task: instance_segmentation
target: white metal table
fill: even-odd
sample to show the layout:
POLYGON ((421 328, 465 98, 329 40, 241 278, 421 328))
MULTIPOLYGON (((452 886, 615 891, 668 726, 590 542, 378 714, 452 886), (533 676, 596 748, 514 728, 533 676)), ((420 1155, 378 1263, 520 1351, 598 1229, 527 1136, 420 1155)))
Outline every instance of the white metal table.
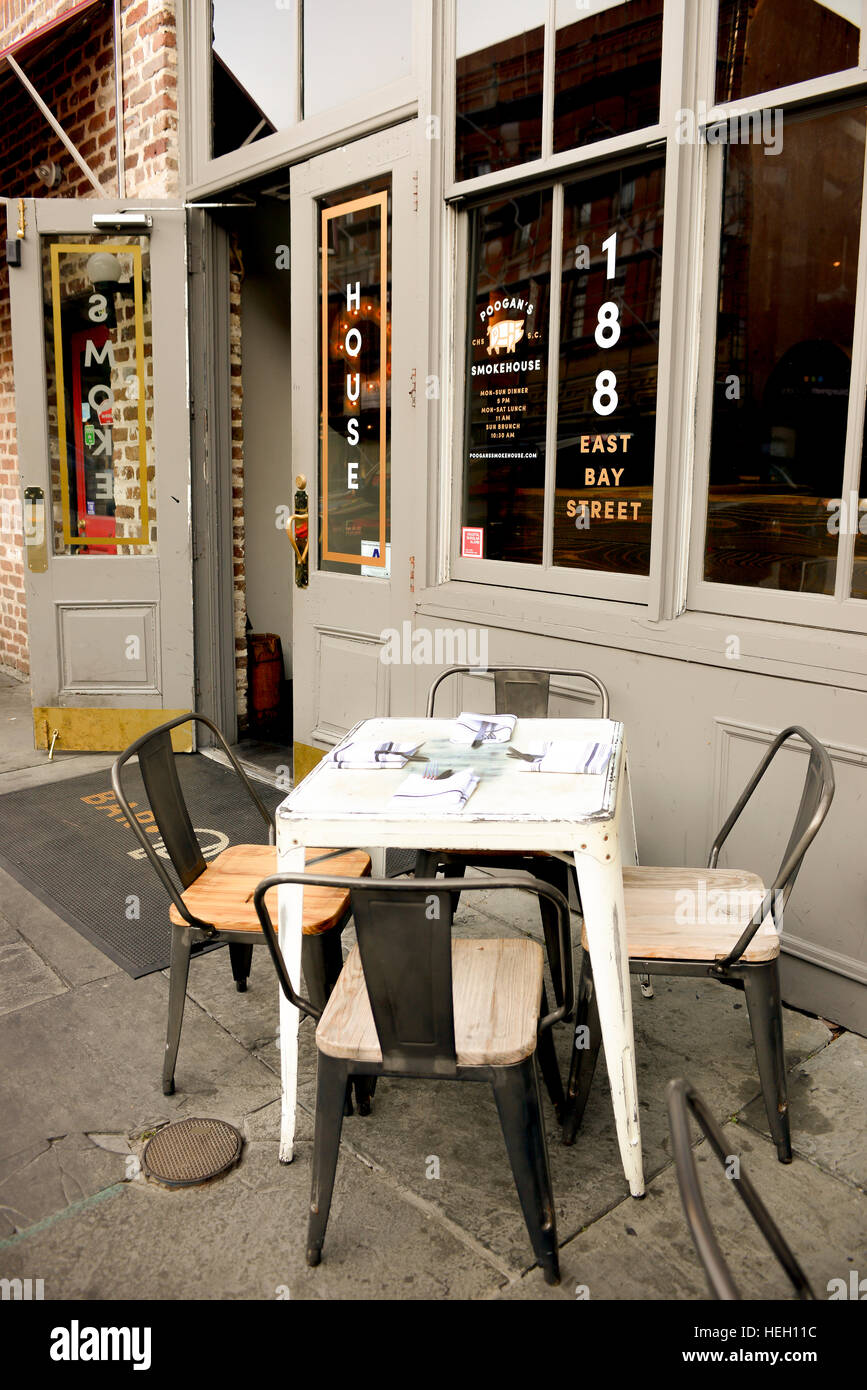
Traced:
MULTIPOLYGON (((633 1196, 643 1196, 644 1188, 621 860, 634 863, 635 847, 623 725, 609 720, 520 719, 509 744, 486 743, 477 749, 448 742, 453 719, 377 718, 363 721, 347 734, 347 739, 410 741, 423 744, 420 752, 455 771, 472 765, 481 782, 460 811, 415 809, 403 803, 397 812, 389 803, 393 793, 417 764, 401 769, 347 770, 324 760, 292 791, 276 812, 279 870, 303 873, 305 846, 367 848, 375 876, 384 873, 384 851, 389 848, 467 851, 489 849, 510 853, 538 850, 575 858, 623 1167, 633 1196), (520 762, 507 756, 507 747, 523 750, 549 739, 611 741, 614 748, 605 774, 527 773, 520 762)), ((281 1162, 292 1161, 295 1127, 298 1011, 280 994, 282 1095, 281 1162)), ((290 976, 297 983, 300 977, 302 887, 284 884, 280 889, 279 938, 290 976)))

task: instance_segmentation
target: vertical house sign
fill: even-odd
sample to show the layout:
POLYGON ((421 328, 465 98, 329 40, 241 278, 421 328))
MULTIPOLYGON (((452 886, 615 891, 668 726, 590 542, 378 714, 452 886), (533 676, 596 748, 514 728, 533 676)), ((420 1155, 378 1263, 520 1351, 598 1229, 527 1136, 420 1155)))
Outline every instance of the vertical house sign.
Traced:
POLYGON ((321 386, 322 422, 320 509, 321 518, 321 560, 386 571, 389 347, 387 238, 388 194, 387 189, 321 210, 321 386))

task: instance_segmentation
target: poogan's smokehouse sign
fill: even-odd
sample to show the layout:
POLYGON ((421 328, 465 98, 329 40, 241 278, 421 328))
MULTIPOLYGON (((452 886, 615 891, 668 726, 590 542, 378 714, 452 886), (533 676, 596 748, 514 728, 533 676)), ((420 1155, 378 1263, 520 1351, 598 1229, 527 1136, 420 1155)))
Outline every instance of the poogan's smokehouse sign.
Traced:
POLYGON ((386 571, 388 400, 389 359, 387 234, 388 194, 385 190, 322 210, 321 325, 321 387, 322 413, 321 560, 363 566, 365 571, 386 571))

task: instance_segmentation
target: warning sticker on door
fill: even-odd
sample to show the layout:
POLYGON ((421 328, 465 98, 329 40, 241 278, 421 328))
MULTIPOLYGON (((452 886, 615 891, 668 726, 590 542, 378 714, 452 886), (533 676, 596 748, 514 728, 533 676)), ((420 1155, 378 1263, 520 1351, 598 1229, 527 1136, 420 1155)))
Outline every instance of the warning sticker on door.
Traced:
POLYGON ((468 558, 483 558, 483 536, 484 532, 482 527, 461 527, 461 556, 468 558))

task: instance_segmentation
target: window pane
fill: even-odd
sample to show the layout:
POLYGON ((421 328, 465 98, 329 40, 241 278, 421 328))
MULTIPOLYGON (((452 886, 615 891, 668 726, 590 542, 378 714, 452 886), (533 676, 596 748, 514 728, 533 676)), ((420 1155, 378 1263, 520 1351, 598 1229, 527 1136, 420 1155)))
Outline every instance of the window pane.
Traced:
POLYGON ((467 179, 534 159, 541 156, 544 30, 547 7, 546 0, 457 0, 456 67, 456 180, 467 179))
POLYGON ((320 459, 320 569, 387 578, 389 530, 391 331, 390 307, 391 251, 390 182, 381 178, 339 193, 321 203, 320 364, 320 407, 323 412, 320 459))
POLYGON ((311 2, 303 6, 304 50, 304 116, 308 117, 341 105, 361 95, 374 91, 410 74, 412 51, 412 4, 404 0, 334 0, 311 2))
POLYGON ((43 298, 54 552, 67 555, 137 555, 157 553, 152 432, 152 350, 148 237, 118 240, 99 236, 42 237, 43 298))
POLYGON ((212 155, 217 157, 295 124, 297 102, 297 0, 276 4, 256 5, 253 17, 249 0, 212 0, 212 155))
POLYGON ((550 188, 487 204, 473 212, 470 221, 471 249, 467 368, 467 402, 464 525, 482 530, 477 552, 489 559, 541 564, 544 487, 552 194, 550 188))
POLYGON ((861 0, 760 0, 720 0, 717 55, 716 101, 727 102, 857 66, 859 55, 861 0))
POLYGON ((628 574, 649 573, 661 283, 664 178, 664 159, 586 178, 565 187, 558 402, 554 564, 628 574))
POLYGON ((556 69, 554 107, 554 151, 558 152, 656 124, 659 118, 663 0, 628 0, 628 4, 609 0, 590 0, 589 9, 577 7, 573 0, 557 0, 556 69))
POLYGON ((758 145, 729 145, 726 155, 705 577, 716 582, 828 594, 834 591, 837 539, 828 529, 828 499, 840 496, 844 455, 857 270, 865 133, 864 106, 802 119, 786 115, 784 150, 771 158, 758 145))

